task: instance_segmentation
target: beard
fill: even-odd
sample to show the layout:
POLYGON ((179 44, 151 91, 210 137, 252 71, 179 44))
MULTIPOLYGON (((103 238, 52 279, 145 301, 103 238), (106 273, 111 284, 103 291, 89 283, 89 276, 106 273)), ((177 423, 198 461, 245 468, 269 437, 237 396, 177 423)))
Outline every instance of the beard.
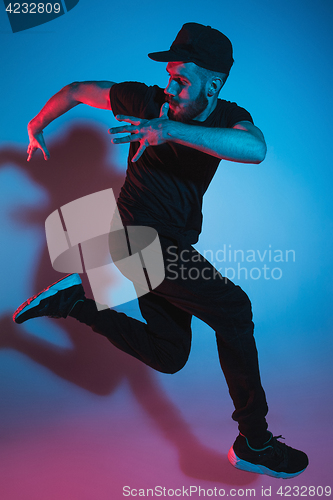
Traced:
POLYGON ((190 103, 184 108, 180 108, 177 102, 171 96, 167 96, 166 100, 176 108, 172 109, 170 107, 168 115, 171 120, 178 121, 183 123, 187 123, 194 119, 204 111, 208 105, 208 100, 205 93, 204 87, 202 87, 197 97, 194 101, 190 103))

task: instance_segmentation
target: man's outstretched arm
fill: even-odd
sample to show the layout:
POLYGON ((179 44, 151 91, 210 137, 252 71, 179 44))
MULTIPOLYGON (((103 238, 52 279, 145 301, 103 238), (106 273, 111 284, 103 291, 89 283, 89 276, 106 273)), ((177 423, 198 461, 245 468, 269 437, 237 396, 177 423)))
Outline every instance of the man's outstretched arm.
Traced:
POLYGON ((111 139, 114 144, 139 141, 140 146, 132 161, 137 161, 144 151, 146 147, 160 144, 170 141, 190 147, 219 158, 244 163, 261 163, 266 155, 266 144, 262 132, 250 122, 245 121, 235 124, 233 128, 211 128, 200 126, 200 122, 196 125, 181 123, 168 119, 169 104, 165 103, 162 107, 159 118, 148 120, 125 116, 115 116, 120 121, 125 121, 131 124, 109 129, 110 134, 124 133, 129 132, 129 136, 111 139))
POLYGON ((50 98, 41 110, 28 124, 29 144, 27 152, 28 156, 27 161, 29 161, 36 150, 40 148, 46 161, 50 156, 43 137, 43 129, 51 122, 77 105, 82 103, 94 107, 102 109, 111 109, 109 93, 113 82, 107 81, 88 81, 86 82, 74 82, 64 87, 57 93, 50 98))
POLYGON ((170 127, 167 136, 171 141, 191 147, 219 158, 242 163, 251 163, 260 164, 265 158, 267 149, 264 137, 260 129, 248 121, 243 121, 235 124, 232 128, 209 128, 205 127, 181 124, 177 124, 170 127))

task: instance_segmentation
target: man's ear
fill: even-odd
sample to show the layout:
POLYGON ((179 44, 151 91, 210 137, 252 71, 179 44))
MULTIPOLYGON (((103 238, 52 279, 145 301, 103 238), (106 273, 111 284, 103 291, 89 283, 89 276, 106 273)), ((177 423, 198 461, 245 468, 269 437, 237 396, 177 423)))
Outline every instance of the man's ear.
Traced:
POLYGON ((208 96, 212 96, 219 93, 225 83, 223 79, 219 77, 215 77, 211 82, 209 86, 208 92, 208 96))

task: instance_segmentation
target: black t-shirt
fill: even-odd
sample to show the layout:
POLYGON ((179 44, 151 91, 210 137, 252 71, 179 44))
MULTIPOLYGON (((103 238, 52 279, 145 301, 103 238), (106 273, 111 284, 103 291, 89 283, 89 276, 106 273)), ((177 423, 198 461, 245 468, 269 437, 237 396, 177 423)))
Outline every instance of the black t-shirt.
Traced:
MULTIPOLYGON (((137 162, 130 162, 139 146, 139 142, 130 143, 128 165, 126 178, 118 199, 119 212, 125 225, 145 225, 155 228, 161 235, 185 237, 191 244, 197 242, 202 227, 202 199, 217 169, 220 159, 186 146, 170 142, 155 146, 148 146, 137 162)), ((112 85, 110 93, 111 106, 113 113, 147 119, 157 118, 165 98, 164 90, 155 85, 149 87, 142 83, 134 82, 126 82, 112 85)), ((217 106, 204 122, 192 121, 188 124, 217 128, 231 128, 238 122, 246 120, 253 123, 251 115, 244 109, 231 102, 219 99, 217 106)))

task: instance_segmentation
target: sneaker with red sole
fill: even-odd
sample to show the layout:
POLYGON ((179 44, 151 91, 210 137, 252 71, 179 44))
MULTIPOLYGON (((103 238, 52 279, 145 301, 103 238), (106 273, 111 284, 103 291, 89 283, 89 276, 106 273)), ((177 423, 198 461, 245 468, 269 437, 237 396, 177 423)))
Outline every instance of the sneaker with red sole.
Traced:
POLYGON ((55 318, 66 318, 77 302, 84 301, 85 297, 81 279, 78 274, 70 274, 50 286, 36 295, 30 298, 20 306, 13 315, 13 322, 20 324, 30 319, 45 316, 55 318))

